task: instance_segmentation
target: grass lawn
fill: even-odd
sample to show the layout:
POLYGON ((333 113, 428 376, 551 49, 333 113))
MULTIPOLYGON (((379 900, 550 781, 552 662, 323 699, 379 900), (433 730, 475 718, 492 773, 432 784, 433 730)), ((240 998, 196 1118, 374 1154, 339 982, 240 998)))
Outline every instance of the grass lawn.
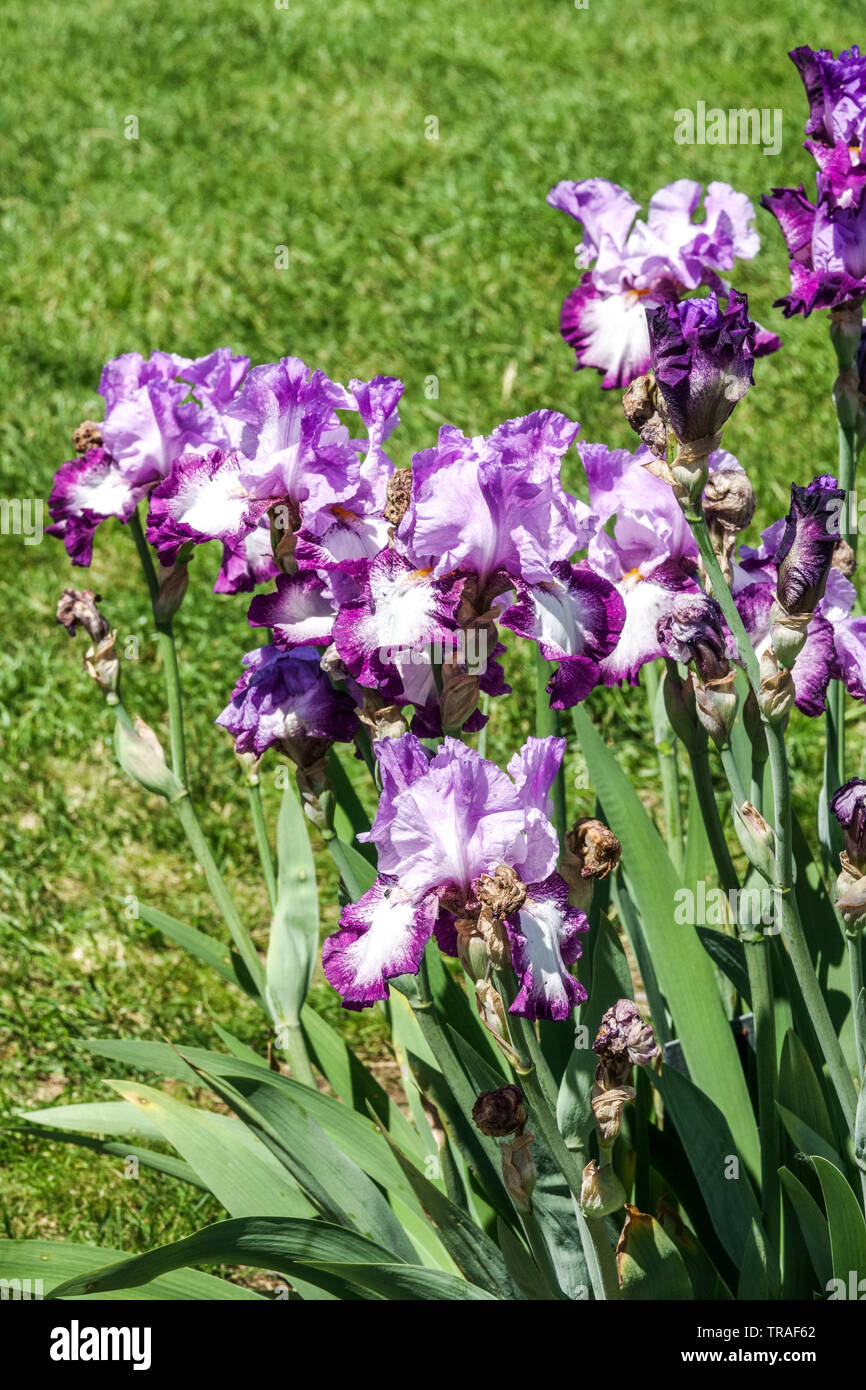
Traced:
MULTIPOLYGON (((582 422, 582 438, 633 448, 616 393, 602 393, 594 372, 575 374, 557 328, 560 300, 573 283, 574 226, 544 203, 556 180, 601 175, 625 185, 643 205, 657 186, 680 176, 728 181, 756 201, 770 186, 811 181, 810 158, 800 147, 806 100, 786 50, 801 42, 838 49, 858 39, 829 0, 804 8, 788 0, 745 6, 593 0, 581 11, 568 0, 415 0, 287 0, 198 0, 77 0, 77 4, 5 0, 2 24, 7 67, 0 95, 2 261, 3 495, 44 498, 78 421, 102 415, 96 389, 103 360, 128 350, 172 349, 194 357, 224 343, 260 362, 295 353, 341 380, 388 372, 406 381, 402 426, 391 442, 398 463, 431 444, 442 421, 476 433, 541 406, 563 410, 582 422), (758 146, 677 146, 675 109, 706 105, 783 109, 783 151, 769 159, 758 146)), ((110 717, 80 667, 82 647, 53 625, 57 593, 69 583, 93 585, 122 636, 139 636, 139 660, 125 664, 126 703, 162 731, 161 680, 130 536, 116 525, 99 533, 93 570, 72 573, 60 543, 2 536, 5 638, 0 663, 4 854, 0 874, 0 1108, 106 1098, 100 1083, 112 1070, 77 1047, 87 1036, 151 1036, 207 1044, 213 1018, 259 1048, 265 1043, 260 1017, 196 964, 124 912, 123 896, 131 893, 205 930, 220 930, 203 881, 180 852, 174 818, 124 780, 110 751, 110 717)), ((156 1173, 125 1183, 120 1160, 0 1134, 0 1222, 10 1236, 56 1235, 138 1249, 178 1237, 219 1213, 215 1201, 156 1173)), ((198 554, 179 624, 195 796, 217 855, 251 925, 266 931, 267 912, 243 790, 227 738, 212 726, 250 645, 244 601, 210 594, 218 557, 214 546, 198 554)), ((784 327, 784 351, 759 364, 758 381, 725 437, 757 484, 762 525, 786 509, 787 487, 835 464, 831 352, 822 316, 784 327)), ((654 798, 655 761, 640 690, 593 696, 590 703, 639 787, 654 798)), ((769 213, 758 213, 764 248, 736 277, 759 320, 778 330, 784 321, 771 302, 788 288, 783 240, 769 213)), ((530 676, 510 667, 515 696, 493 708, 487 753, 506 757, 533 725, 530 676)), ((796 794, 809 814, 820 782, 818 728, 795 714, 791 739, 796 794)), ((382 1050, 376 1016, 347 1019, 358 1046, 382 1050)), ((311 1002, 336 1018, 336 996, 319 977, 311 1002)), ((323 863, 328 925, 336 920, 334 881, 323 863)), ((273 817, 279 796, 268 774, 264 799, 273 817)), ((570 808, 583 814, 593 803, 583 791, 570 808)))

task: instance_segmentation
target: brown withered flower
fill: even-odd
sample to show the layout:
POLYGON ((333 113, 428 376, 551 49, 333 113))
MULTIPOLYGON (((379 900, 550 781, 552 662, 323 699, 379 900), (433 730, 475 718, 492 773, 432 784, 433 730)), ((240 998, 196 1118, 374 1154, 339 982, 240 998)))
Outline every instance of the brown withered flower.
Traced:
POLYGON ((578 820, 565 837, 566 847, 579 863, 581 878, 606 879, 618 868, 621 856, 621 844, 612 831, 602 822, 593 818, 585 817, 578 820))
POLYGON ((397 527, 402 520, 410 504, 412 491, 412 474, 410 468, 402 468, 396 470, 389 480, 387 485, 384 518, 393 526, 397 527))
POLYGON ((92 448, 101 447, 103 442, 102 431, 102 425, 96 421, 85 420, 74 430, 72 438, 73 446, 77 454, 82 455, 92 448))
POLYGON ((505 1137, 513 1134, 522 1135, 527 1122, 527 1115, 524 1105, 524 1095, 522 1089, 515 1084, 509 1084, 494 1090, 483 1092, 477 1097, 472 1110, 473 1121, 478 1129, 487 1136, 496 1137, 505 1137))

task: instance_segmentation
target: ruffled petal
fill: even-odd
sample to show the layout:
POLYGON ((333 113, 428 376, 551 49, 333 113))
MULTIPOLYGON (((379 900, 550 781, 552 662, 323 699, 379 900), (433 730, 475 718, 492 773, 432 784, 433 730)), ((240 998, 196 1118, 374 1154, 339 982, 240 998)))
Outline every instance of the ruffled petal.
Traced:
POLYGON ((586 990, 571 974, 568 968, 581 954, 580 934, 589 928, 585 913, 568 906, 568 884, 555 872, 544 881, 528 885, 525 904, 505 923, 510 943, 512 962, 521 987, 509 1012, 531 1019, 566 1020, 574 1008, 587 998, 586 990))
POLYGON ((359 1010, 389 997, 389 980, 405 974, 417 974, 426 945, 433 933, 439 907, 433 894, 416 903, 392 877, 383 876, 355 903, 345 907, 341 916, 339 930, 325 941, 323 949, 323 968, 326 978, 340 994, 346 1009, 359 1010))

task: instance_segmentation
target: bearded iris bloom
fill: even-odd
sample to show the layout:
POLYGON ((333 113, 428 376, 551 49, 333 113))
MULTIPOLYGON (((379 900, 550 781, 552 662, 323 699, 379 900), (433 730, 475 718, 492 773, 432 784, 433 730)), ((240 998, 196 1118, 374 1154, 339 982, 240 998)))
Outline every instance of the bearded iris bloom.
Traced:
POLYGON ((333 741, 352 741, 357 728, 354 702, 346 695, 335 690, 320 667, 319 654, 314 648, 300 648, 288 653, 267 645, 248 653, 243 659, 244 671, 236 685, 229 703, 215 721, 234 736, 236 752, 260 757, 270 748, 276 748, 301 767, 310 766, 324 756, 333 741))
POLYGON ((453 919, 478 912, 478 880, 503 865, 517 872, 526 889, 523 904, 505 919, 511 959, 520 987, 510 1012, 531 1018, 565 1018, 586 993, 568 969, 580 955, 580 934, 588 927, 585 915, 568 906, 568 886, 555 871, 559 848, 551 817, 550 790, 565 748, 561 738, 530 739, 504 772, 456 739, 446 738, 433 757, 412 733, 374 745, 382 770, 382 794, 371 832, 361 837, 376 845, 380 878, 358 903, 344 910, 338 932, 326 942, 323 954, 324 971, 349 1008, 362 1008, 388 996, 388 980, 418 971, 426 945, 435 932, 443 949, 453 949, 453 919))
MULTIPOLYGON (((559 326, 564 340, 574 349, 578 367, 592 367, 603 373, 603 388, 623 388, 650 369, 650 346, 646 321, 646 312, 674 302, 705 285, 724 295, 729 289, 718 273, 731 270, 737 258, 752 259, 761 245, 752 225, 755 210, 747 197, 723 183, 709 183, 704 202, 704 221, 693 220, 702 196, 701 184, 682 178, 657 191, 650 199, 646 222, 634 220, 640 206, 620 186, 599 178, 560 183, 548 194, 547 202, 571 216, 583 227, 583 240, 576 250, 576 264, 586 271, 579 285, 564 299, 559 326)), ((759 356, 778 349, 781 340, 759 328, 755 348, 759 356)))

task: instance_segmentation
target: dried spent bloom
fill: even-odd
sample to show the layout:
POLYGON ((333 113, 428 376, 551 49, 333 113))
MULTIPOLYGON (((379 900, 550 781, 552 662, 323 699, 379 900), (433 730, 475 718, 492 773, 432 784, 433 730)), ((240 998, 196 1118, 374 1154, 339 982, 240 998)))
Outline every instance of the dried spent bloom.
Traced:
POLYGON ((840 511, 846 495, 831 475, 819 475, 806 488, 792 483, 790 509, 785 521, 785 528, 775 553, 775 562, 778 568, 777 599, 787 613, 793 615, 813 612, 824 593, 839 533, 840 511))
POLYGON ((514 1134, 522 1135, 527 1121, 523 1091, 515 1084, 509 1084, 495 1090, 487 1091, 480 1094, 473 1105, 472 1114, 473 1121, 478 1129, 486 1135, 493 1137, 503 1137, 514 1134))
POLYGON ((100 596, 90 589, 83 590, 65 589, 61 595, 57 608, 57 622, 66 629, 70 637, 74 637, 79 626, 83 627, 94 643, 101 643, 110 632, 110 626, 98 609, 100 596))
POLYGON ((412 493, 412 474, 410 469, 404 468, 396 471, 388 480, 384 513, 385 520, 397 527, 402 520, 410 504, 412 493))
POLYGON ((585 879, 606 879, 618 868, 621 856, 621 844, 612 831, 602 822, 594 818, 584 817, 575 822, 574 828, 565 835, 566 846, 579 863, 579 875, 585 879))
POLYGON ((82 455, 92 448, 98 448, 102 446, 102 424, 85 419, 75 430, 72 437, 73 446, 77 454, 82 455))
POLYGON ((600 1147, 609 1149, 613 1144, 620 1133, 623 1111, 626 1104, 634 1101, 637 1092, 633 1087, 625 1085, 615 1086, 607 1088, 598 1085, 593 1088, 591 1103, 600 1147))
POLYGON ((626 420, 656 458, 664 458, 667 450, 667 421, 662 400, 652 373, 647 373, 633 380, 623 395, 623 409, 626 420))
POLYGON ((646 1066, 661 1053, 651 1025, 643 1019, 633 1000, 621 999, 603 1015, 593 1048, 600 1060, 596 1075, 599 1084, 621 1085, 632 1066, 646 1066))
POLYGON ((507 865, 501 863, 492 874, 482 874, 477 882, 476 891, 479 902, 490 910, 493 917, 501 920, 519 910, 526 900, 526 887, 515 870, 507 865))
POLYGON ((851 579, 857 567, 856 553, 847 541, 841 538, 835 543, 831 567, 836 569, 846 578, 851 579))
POLYGON ((657 621, 657 638, 667 656, 686 665, 693 661, 701 682, 714 681, 728 675, 729 663, 726 653, 726 637, 723 629, 721 608, 717 601, 709 595, 699 593, 675 595, 667 611, 657 621))
POLYGON ((860 872, 866 872, 866 780, 858 777, 848 781, 834 793, 830 799, 830 807, 844 833, 845 845, 845 853, 850 867, 860 872))
POLYGON ((755 492, 745 470, 736 465, 732 467, 721 467, 710 471, 703 493, 702 506, 704 515, 712 534, 714 528, 734 534, 746 529, 752 522, 756 505, 755 492))

